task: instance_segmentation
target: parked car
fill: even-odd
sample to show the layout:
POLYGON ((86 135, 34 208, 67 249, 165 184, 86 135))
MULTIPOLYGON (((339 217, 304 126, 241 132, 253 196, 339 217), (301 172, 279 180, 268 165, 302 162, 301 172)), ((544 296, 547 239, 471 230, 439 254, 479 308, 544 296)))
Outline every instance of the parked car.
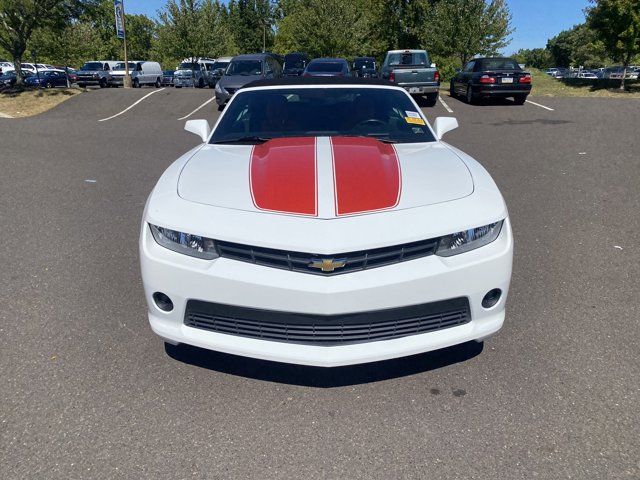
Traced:
MULTIPOLYGON (((128 62, 131 79, 133 88, 137 88, 146 85, 155 85, 158 89, 162 84, 163 72, 158 62, 148 61, 139 61, 134 61, 128 62)), ((114 68, 111 73, 113 79, 112 82, 113 86, 123 85, 125 73, 125 62, 119 62, 114 68)))
POLYGON ((532 87, 530 73, 521 69, 517 62, 511 58, 501 57, 490 57, 488 58, 476 58, 467 63, 463 70, 459 70, 450 81, 450 92, 452 96, 462 95, 469 104, 474 103, 481 98, 502 98, 513 97, 516 104, 523 105, 532 87))
POLYGON ((440 74, 436 67, 436 65, 430 62, 428 52, 424 50, 394 50, 387 52, 380 74, 381 78, 386 79, 404 88, 412 95, 426 95, 427 105, 434 106, 437 100, 440 84, 440 74))
POLYGON ((594 79, 598 79, 598 77, 595 73, 588 71, 580 71, 582 72, 578 72, 576 78, 594 79))
POLYGON ((15 69, 13 63, 6 61, 0 61, 0 74, 2 73, 6 73, 15 69))
POLYGON ((68 87, 67 76, 63 70, 44 70, 32 75, 25 79, 24 83, 28 86, 37 86, 45 88, 60 87, 68 87))
MULTIPOLYGON (((14 69, 5 73, 0 74, 0 87, 4 88, 9 87, 13 85, 17 82, 17 75, 14 69)), ((35 74, 30 71, 26 70, 22 70, 23 79, 25 79, 35 74)))
MULTIPOLYGON (((603 77, 601 78, 610 79, 621 80, 623 76, 624 68, 623 66, 613 66, 607 67, 603 70, 603 77)), ((630 80, 637 80, 639 75, 638 72, 628 67, 626 72, 625 79, 630 80)))
POLYGON ((342 58, 319 58, 311 60, 303 72, 303 77, 351 77, 351 71, 348 62, 342 58))
POLYGON ((259 54, 245 54, 234 57, 231 61, 224 75, 218 82, 215 87, 215 97, 220 111, 237 90, 250 83, 257 80, 278 78, 282 76, 282 68, 279 62, 270 54, 263 53, 259 54))
POLYGON ((174 86, 174 79, 175 71, 171 70, 164 70, 163 73, 162 82, 162 86, 174 86))
POLYGON ((113 79, 111 71, 118 63, 117 61, 109 60, 99 60, 97 61, 89 61, 83 64, 83 65, 77 73, 78 75, 78 86, 85 87, 91 85, 99 85, 101 89, 112 85, 113 79))
POLYGON ((209 77, 213 75, 213 69, 215 60, 207 58, 197 58, 193 59, 187 59, 183 60, 175 71, 174 80, 174 84, 175 88, 190 87, 204 88, 212 83, 209 77))
POLYGON ((219 57, 214 63, 212 67, 212 73, 209 78, 210 82, 209 86, 214 88, 217 83, 224 74, 230 63, 233 57, 219 57))
POLYGON ((371 57, 355 57, 352 67, 352 71, 356 77, 367 78, 378 78, 378 73, 375 58, 371 57))
POLYGON ((391 85, 364 84, 356 78, 315 78, 302 86, 293 79, 265 80, 242 89, 232 98, 211 133, 207 120, 189 120, 185 127, 204 143, 177 159, 160 178, 146 202, 139 237, 140 264, 150 328, 169 344, 188 344, 223 352, 281 362, 329 367, 379 361, 416 354, 489 337, 502 328, 511 274, 514 241, 506 204, 492 177, 475 159, 442 141, 443 134, 457 127, 455 118, 437 118, 432 127, 408 91, 391 85))
POLYGON ((297 52, 287 53, 284 57, 283 70, 283 76, 288 77, 293 77, 300 76, 303 74, 306 67, 310 61, 308 54, 297 52))

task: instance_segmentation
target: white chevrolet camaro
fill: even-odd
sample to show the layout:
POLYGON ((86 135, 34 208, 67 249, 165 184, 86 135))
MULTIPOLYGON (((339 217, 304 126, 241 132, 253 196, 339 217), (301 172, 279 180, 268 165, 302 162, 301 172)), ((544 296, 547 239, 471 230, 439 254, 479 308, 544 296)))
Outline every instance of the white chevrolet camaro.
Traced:
POLYGON ((258 82, 236 93, 211 131, 206 120, 187 121, 186 129, 201 136, 203 143, 183 155, 166 170, 149 196, 141 225, 140 246, 141 267, 151 329, 170 344, 185 344, 254 358, 325 367, 364 363, 415 354, 492 336, 503 324, 512 266, 513 238, 505 202, 489 173, 473 158, 441 140, 442 135, 457 126, 456 119, 440 117, 430 126, 417 104, 403 89, 379 82, 327 79, 258 82))

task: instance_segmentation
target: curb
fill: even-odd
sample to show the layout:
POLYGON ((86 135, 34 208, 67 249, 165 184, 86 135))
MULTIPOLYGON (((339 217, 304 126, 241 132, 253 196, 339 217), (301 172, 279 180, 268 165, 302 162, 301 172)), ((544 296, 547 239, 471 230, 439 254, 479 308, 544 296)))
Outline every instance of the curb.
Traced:
POLYGON ((0 112, 0 118, 10 118, 8 119, 15 118, 7 114, 0 112))

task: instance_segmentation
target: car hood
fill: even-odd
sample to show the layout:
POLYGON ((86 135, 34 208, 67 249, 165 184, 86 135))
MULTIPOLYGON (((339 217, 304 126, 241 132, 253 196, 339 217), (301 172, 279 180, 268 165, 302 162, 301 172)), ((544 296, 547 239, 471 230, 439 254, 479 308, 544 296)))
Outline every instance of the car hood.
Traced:
POLYGON ((452 201, 470 195, 474 189, 473 179, 466 165, 456 153, 445 144, 437 142, 414 144, 386 144, 371 138, 349 137, 303 137, 274 139, 260 145, 205 145, 192 156, 181 171, 178 182, 178 195, 188 201, 219 207, 277 215, 294 215, 327 219, 385 211, 405 209, 452 201))
POLYGON ((222 87, 227 88, 238 89, 254 81, 260 80, 264 79, 262 75, 247 75, 249 76, 235 75, 231 76, 223 75, 220 80, 219 83, 222 87))

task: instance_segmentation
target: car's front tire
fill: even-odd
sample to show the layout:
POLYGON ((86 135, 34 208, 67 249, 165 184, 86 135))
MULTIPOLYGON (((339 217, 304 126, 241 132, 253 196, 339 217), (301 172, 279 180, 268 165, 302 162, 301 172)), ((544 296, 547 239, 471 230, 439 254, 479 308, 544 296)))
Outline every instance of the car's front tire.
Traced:
POLYGON ((450 87, 449 92, 451 97, 455 98, 457 96, 456 94, 453 80, 451 80, 450 83, 450 87))
POLYGON ((106 88, 107 86, 107 82, 105 78, 101 78, 99 82, 99 87, 102 88, 106 88))

